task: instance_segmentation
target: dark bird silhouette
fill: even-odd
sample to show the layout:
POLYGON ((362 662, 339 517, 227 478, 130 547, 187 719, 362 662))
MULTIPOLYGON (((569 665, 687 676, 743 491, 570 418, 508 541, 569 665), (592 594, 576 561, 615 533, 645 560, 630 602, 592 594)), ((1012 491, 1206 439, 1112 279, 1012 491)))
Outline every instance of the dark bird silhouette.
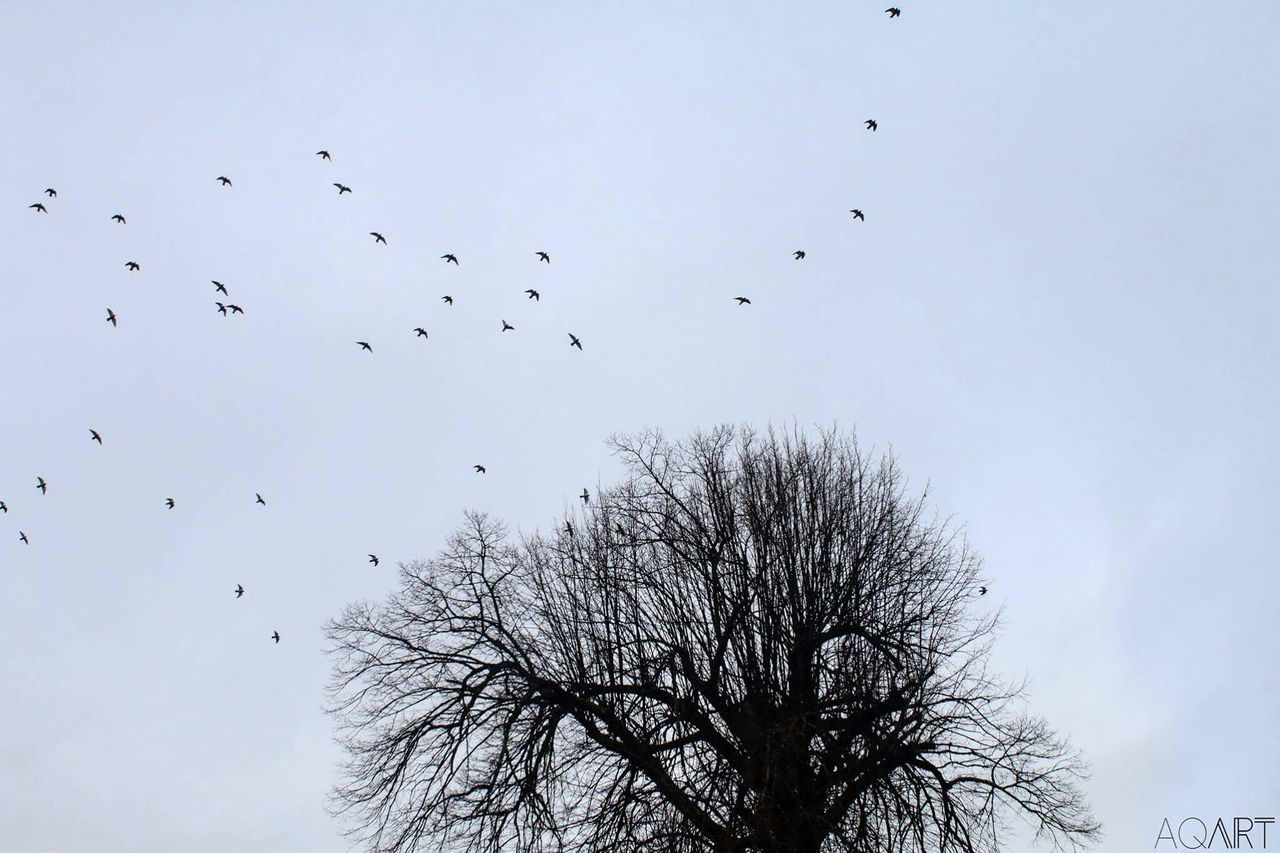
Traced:
POLYGON ((414 330, 415 335, 420 337, 427 338, 429 337, 427 332, 421 327, 416 327, 414 330))
POLYGON ((794 259, 798 260, 805 259, 806 255, 805 251, 801 250, 796 250, 793 254, 794 259))
POLYGON ((528 298, 536 301, 540 301, 540 294, 537 290, 533 289, 528 289, 524 291, 528 296, 528 298))
POLYGON ((231 186, 232 184, 231 180, 225 176, 220 176, 216 179, 222 186, 231 186))
POLYGON ((7 514, 8 512, 8 508, 4 501, 0 501, 0 512, 7 514))
POLYGON ((453 299, 450 295, 442 296, 442 301, 451 306, 453 305, 453 299))
POLYGON ((121 224, 126 224, 126 218, 121 214, 116 214, 111 217, 112 220, 121 224))
POLYGON ((852 209, 849 211, 853 216, 853 218, 858 220, 865 221, 865 217, 863 213, 860 209, 852 209))
POLYGON ((260 493, 255 493, 255 499, 256 497, 255 503, 265 506, 267 501, 262 497, 260 493))
POLYGON ((338 189, 338 194, 340 195, 344 193, 350 193, 351 191, 350 187, 336 182, 332 184, 338 189))
POLYGON ((330 153, 326 150, 321 150, 316 152, 316 155, 320 157, 325 160, 331 160, 330 153))
POLYGON ((357 343, 362 349, 372 353, 372 349, 371 345, 367 342, 363 341, 357 341, 357 343))
POLYGON ((241 314, 245 313, 243 309, 239 306, 234 304, 227 304, 227 308, 233 313, 237 313, 241 314))
POLYGON ((111 323, 114 327, 118 327, 117 318, 115 314, 112 309, 107 308, 107 314, 106 321, 111 323))
POLYGON ((27 536, 24 531, 19 530, 19 537, 20 541, 24 543, 29 545, 29 540, 27 536))
POLYGON ((55 189, 51 188, 47 188, 43 191, 47 196, 53 198, 57 197, 57 193, 55 189))
POLYGON ((585 505, 589 503, 590 495, 588 490, 584 487, 580 497, 585 505))
POLYGON ((451 253, 440 256, 447 263, 452 263, 455 265, 459 265, 457 257, 451 253))
POLYGON ((369 561, 375 567, 379 565, 379 558, 373 554, 369 554, 369 561))
POLYGON ((748 305, 752 304, 750 298, 739 296, 735 298, 739 305, 748 305))
POLYGON ((385 245, 387 241, 385 239, 381 233, 377 232, 369 232, 370 236, 374 237, 376 243, 381 243, 385 245))
POLYGON ((874 132, 878 129, 878 124, 874 119, 869 119, 864 122, 867 129, 874 132))
POLYGON ((502 320, 502 332, 509 330, 515 330, 514 326, 509 324, 504 320, 502 320))
POLYGON ((132 271, 140 271, 140 264, 135 261, 130 261, 125 264, 126 268, 132 271))
POLYGON ((42 477, 38 477, 38 482, 37 487, 43 494, 47 494, 47 483, 42 477))
POLYGON ((227 306, 220 302, 215 302, 218 311, 225 316, 228 314, 227 306))
POLYGON ((570 338, 570 346, 578 348, 581 352, 583 349, 579 338, 572 333, 567 333, 570 338))
POLYGON ((242 585, 238 584, 235 590, 235 594, 236 598, 241 598, 244 594, 245 591, 242 585))
POLYGON ((574 535, 574 529, 570 521, 566 521, 565 526, 565 530, 568 536, 573 537, 574 535))
POLYGON ((47 213, 47 210, 43 204, 38 202, 33 204, 29 205, 29 208, 43 213, 47 213))
POLYGON ((986 586, 980 586, 978 589, 979 596, 984 596, 988 590, 986 586))
POLYGON ((225 285, 215 280, 211 282, 215 287, 217 291, 225 295, 229 295, 225 285))
POLYGON ((273 631, 271 637, 277 645, 280 642, 281 636, 278 631, 273 631))
POLYGON ((175 500, 171 497, 166 499, 165 503, 168 509, 172 509, 175 508, 176 504, 175 500))
POLYGON ((96 442, 102 445, 102 439, 99 433, 95 430, 91 428, 90 430, 91 436, 91 440, 96 442))
POLYGON ((535 252, 541 262, 550 263, 550 258, 548 253, 544 251, 535 252))
POLYGON ((885 11, 888 14, 890 18, 895 18, 901 16, 901 9, 897 7, 891 7, 883 11, 885 11))
POLYGON ((486 473, 487 469, 484 465, 477 464, 473 466, 474 471, 481 474, 486 473))

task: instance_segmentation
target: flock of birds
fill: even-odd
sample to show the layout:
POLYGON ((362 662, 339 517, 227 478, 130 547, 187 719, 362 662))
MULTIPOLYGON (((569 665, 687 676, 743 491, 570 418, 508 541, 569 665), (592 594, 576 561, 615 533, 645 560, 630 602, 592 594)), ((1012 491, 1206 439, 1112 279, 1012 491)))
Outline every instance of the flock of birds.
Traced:
MULTIPOLYGON (((224 316, 246 313, 243 307, 234 303, 214 301, 217 311, 224 316)), ((106 322, 118 329, 119 317, 109 306, 106 310, 106 322)), ((48 494, 48 482, 41 476, 36 477, 36 488, 43 496, 48 494)), ((211 280, 217 294, 225 297, 230 295, 227 288, 221 281, 211 280)), ((582 351, 583 347, 580 337, 569 331, 569 346, 582 351)), ((550 253, 540 250, 534 253, 538 263, 551 264, 550 253)), ((90 440, 103 446, 103 437, 97 429, 89 428, 90 440)), ((42 201, 28 205, 35 212, 48 214, 49 210, 42 201)), ((447 264, 460 265, 458 257, 451 252, 440 257, 447 264)), ((142 268, 138 261, 130 260, 124 264, 129 272, 140 272, 142 268)), ((222 187, 229 188, 235 186, 229 177, 221 175, 215 179, 222 187)), ((339 195, 353 192, 350 187, 339 182, 332 182, 339 195)), ((541 293, 531 288, 524 291, 529 300, 540 301, 541 293)), ((110 216, 110 220, 124 226, 128 220, 121 212, 110 216)), ((325 161, 333 161, 329 150, 321 149, 314 154, 325 161)), ((58 191, 51 186, 42 191, 50 200, 58 198, 58 191)), ((18 538, 21 543, 30 546, 30 539, 25 530, 18 530, 18 538)), ((386 239, 380 232, 369 232, 377 244, 387 244, 386 239)), ((373 352, 372 344, 367 341, 355 341, 362 351, 373 352)), ((177 500, 172 497, 166 497, 163 504, 170 510, 177 508, 177 500)), ((242 598, 246 591, 243 584, 238 584, 233 591, 236 599, 242 598)), ((413 332, 416 337, 429 338, 428 332, 422 327, 414 327, 413 332)), ((514 331, 515 326, 501 319, 501 332, 514 331)), ((481 464, 472 465, 475 474, 487 474, 487 468, 481 464)), ((255 493, 255 504, 266 507, 266 501, 261 493, 255 493)), ((10 507, 4 500, 0 500, 0 514, 8 515, 10 507)), ((277 644, 282 640, 278 630, 273 630, 270 639, 277 644)), ((455 302, 451 295, 445 295, 440 298, 449 307, 455 302)), ((376 555, 370 553, 369 562, 376 567, 380 561, 376 555)), ((589 499, 589 492, 585 487, 580 497, 586 503, 589 499)))
MULTIPOLYGON (((220 315, 227 316, 245 313, 244 308, 238 304, 214 300, 214 305, 220 315)), ((119 327, 119 318, 114 309, 107 307, 105 320, 114 328, 119 327)), ((210 280, 218 296, 229 297, 229 292, 225 284, 216 280, 210 280)), ((49 485, 43 476, 36 476, 36 488, 43 496, 48 494, 49 485)), ((548 251, 540 250, 534 253, 537 263, 551 264, 551 257, 548 251)), ((569 346, 583 351, 582 341, 576 334, 568 332, 569 346)), ((234 187, 233 181, 224 174, 214 179, 222 188, 234 187)), ((455 253, 446 253, 440 257, 446 264, 461 265, 455 253)), ((49 210, 44 202, 36 202, 28 206, 37 213, 48 214, 49 210)), ((103 437, 97 429, 89 428, 90 441, 103 445, 103 437)), ((541 292, 531 288, 524 291, 527 299, 540 302, 541 292)), ((352 188, 339 182, 332 182, 340 196, 352 192, 352 188)), ((131 272, 141 272, 141 263, 135 260, 125 262, 125 268, 131 272)), ((30 545, 31 539, 25 530, 18 530, 18 541, 25 545, 30 545)), ((115 213, 109 219, 121 225, 127 225, 127 219, 123 213, 115 213)), ((388 244, 385 236, 379 232, 369 232, 376 244, 388 244)), ((332 154, 326 149, 321 149, 314 154, 325 161, 332 161, 332 154)), ((242 598, 247 592, 243 584, 237 584, 233 591, 236 599, 242 598)), ((50 200, 58 198, 58 190, 50 186, 42 192, 50 200)), ((373 352, 373 345, 368 341, 355 341, 362 351, 373 352)), ((173 511, 178 503, 174 497, 168 497, 163 500, 166 508, 173 511)), ((419 326, 412 330, 416 337, 429 338, 427 330, 419 326)), ((515 331, 515 325, 501 319, 501 332, 515 331)), ((255 493, 255 504, 265 507, 267 502, 261 493, 255 493)), ((474 464, 473 471, 477 474, 487 474, 487 468, 481 464, 474 464)), ((278 645, 282 638, 278 630, 273 630, 269 638, 278 645)), ((4 500, 0 500, 0 514, 8 515, 10 507, 4 500)), ((440 297, 447 307, 454 304, 453 295, 445 295, 440 297)), ((380 561, 377 555, 369 554, 369 562, 376 568, 380 561)), ((589 502, 589 492, 585 487, 580 496, 584 503, 589 502)))
MULTIPOLYGON (((218 312, 225 317, 245 313, 243 306, 231 302, 213 301, 218 312)), ((43 495, 48 495, 49 483, 41 476, 37 476, 35 488, 43 495)), ((336 181, 331 183, 339 196, 354 192, 350 186, 336 181)), ((119 326, 119 316, 108 306, 105 320, 115 328, 119 326)), ((572 332, 568 332, 569 346, 582 351, 584 347, 579 337, 572 332)), ((534 253, 537 263, 551 264, 551 256, 547 251, 539 250, 534 253)), ((217 295, 229 297, 229 291, 222 282, 211 280, 217 295)), ((232 188, 234 184, 229 176, 219 175, 215 180, 222 188, 232 188)), ((49 210, 44 202, 34 202, 28 207, 37 213, 48 214, 49 210)), ((369 233, 375 244, 388 245, 385 236, 376 230, 369 233)), ((458 257, 452 253, 446 253, 439 258, 447 264, 460 265, 458 257)), ((524 291, 528 300, 540 302, 541 295, 538 290, 531 288, 524 291)), ((90 440, 102 446, 104 440, 98 430, 89 428, 90 440)), ((866 222, 862 209, 853 208, 848 211, 854 220, 866 222)), ((877 132, 878 126, 876 119, 866 119, 863 124, 868 132, 877 132)), ((314 154, 325 162, 332 162, 331 153, 326 149, 321 149, 314 154)), ((116 212, 109 219, 121 225, 127 225, 127 219, 123 213, 116 212)), ((130 260, 124 266, 131 272, 140 272, 142 267, 138 261, 130 260)), ((516 327, 505 319, 501 319, 501 333, 515 331, 516 327)), ((892 19, 901 16, 901 8, 891 7, 883 11, 892 19)), ((424 327, 415 327, 412 331, 415 336, 426 339, 430 336, 424 327)), ((374 348, 369 341, 355 341, 361 350, 372 353, 374 348)), ((51 201, 59 196, 56 188, 48 187, 42 192, 51 201)), ((747 296, 732 297, 740 307, 753 304, 747 296)), ((238 584, 233 591, 236 599, 242 598, 247 592, 242 584, 238 584)), ((18 540, 28 546, 31 540, 25 531, 19 529, 18 540)), ((796 261, 805 260, 805 250, 796 250, 791 254, 796 261)), ((164 505, 171 510, 178 504, 174 497, 166 497, 164 505)), ((579 497, 586 506, 590 500, 590 493, 585 487, 579 497)), ((477 474, 484 474, 488 471, 483 464, 474 464, 473 471, 477 474)), ((445 294, 440 298, 446 306, 453 306, 453 296, 445 294)), ((255 505, 267 506, 261 493, 255 493, 255 505)), ((9 514, 9 507, 4 500, 0 500, 0 514, 9 514)), ((378 555, 369 554, 369 563, 376 567, 380 564, 378 555)), ((273 630, 270 639, 277 644, 282 640, 278 630, 273 630)), ((987 587, 978 587, 977 595, 986 595, 987 587)), ((572 526, 566 522, 566 530, 572 535, 572 526)))

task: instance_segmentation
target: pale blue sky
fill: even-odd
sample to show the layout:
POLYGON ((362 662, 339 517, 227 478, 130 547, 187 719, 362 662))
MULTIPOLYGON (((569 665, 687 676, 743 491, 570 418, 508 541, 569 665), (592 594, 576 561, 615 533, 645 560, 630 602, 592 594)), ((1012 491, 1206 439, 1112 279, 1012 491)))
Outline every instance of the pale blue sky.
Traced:
POLYGON ((338 756, 320 708, 328 669, 320 626, 350 601, 390 590, 396 561, 431 556, 468 507, 488 510, 524 530, 547 526, 580 489, 617 473, 602 444, 608 433, 658 426, 675 436, 720 422, 842 424, 900 460, 966 528, 992 579, 989 605, 1007 608, 999 666, 1033 678, 1032 704, 1086 752, 1096 771, 1089 788, 1111 850, 1150 850, 1164 816, 1272 815, 1280 811, 1276 482, 1280 147, 1280 6, 1269 2, 910 3, 890 22, 881 2, 640 4, 0 3, 0 216, 4 266, 0 345, 0 587, 0 847, 17 851, 343 851, 349 846, 323 808, 338 756), (218 317, 210 278, 225 281, 245 316, 218 317))

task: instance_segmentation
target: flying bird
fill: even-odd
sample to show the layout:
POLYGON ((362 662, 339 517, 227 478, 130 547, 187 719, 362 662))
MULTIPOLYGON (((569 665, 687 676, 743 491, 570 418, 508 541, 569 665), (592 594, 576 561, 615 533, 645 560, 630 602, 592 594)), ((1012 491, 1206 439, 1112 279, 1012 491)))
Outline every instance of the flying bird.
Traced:
POLYGON ((550 258, 548 253, 544 251, 535 252, 541 262, 550 263, 550 258))
POLYGON ((90 430, 91 436, 91 440, 96 442, 102 445, 102 439, 99 433, 95 430, 91 428, 90 430))
POLYGON ((739 305, 748 305, 752 304, 750 298, 739 296, 735 298, 739 305))
POLYGON ((0 512, 7 514, 8 512, 8 508, 4 501, 0 501, 0 512))
POLYGON ((241 314, 245 313, 243 309, 239 306, 234 304, 227 304, 227 308, 233 313, 237 313, 241 314))
POLYGON ((502 332, 509 330, 515 330, 514 326, 509 324, 504 320, 502 320, 502 332))
POLYGON ((566 521, 565 526, 565 530, 568 536, 574 536, 574 529, 570 521, 566 521))
POLYGON ((576 347, 582 352, 582 346, 579 338, 572 333, 567 333, 570 338, 570 347, 576 347))
POLYGON ((362 341, 355 342, 363 349, 371 353, 373 351, 371 346, 368 342, 362 341))
POLYGON ((853 218, 858 220, 865 221, 865 217, 863 213, 860 209, 852 209, 849 211, 853 216, 853 218))
POLYGON ((441 258, 447 263, 452 263, 455 265, 459 265, 457 257, 453 253, 449 253, 441 256, 441 258))
POLYGON ((38 477, 38 482, 37 487, 43 494, 47 494, 47 483, 42 477, 38 477))
POLYGON ((416 327, 414 330, 415 335, 424 338, 428 338, 428 333, 421 327, 416 327))
POLYGON ((244 594, 245 591, 242 585, 238 584, 234 592, 235 592, 236 598, 241 598, 244 594))
POLYGON ((332 184, 338 189, 338 194, 340 195, 344 193, 350 193, 351 191, 350 187, 336 182, 332 184))
POLYGON ((126 224, 126 218, 121 214, 117 213, 111 217, 112 221, 118 222, 120 224, 126 224))
POLYGON ((988 590, 986 586, 980 586, 978 589, 979 596, 984 596, 988 590))
POLYGON ((43 204, 38 202, 30 205, 29 204, 29 208, 36 210, 43 213, 47 213, 47 210, 43 204))
POLYGON ((220 176, 216 179, 222 186, 231 186, 232 184, 231 180, 225 176, 220 176))
POLYGON ((387 241, 385 239, 381 233, 377 232, 369 232, 370 236, 374 237, 376 243, 381 243, 385 245, 387 241))
POLYGON ((126 268, 132 271, 140 271, 140 264, 135 261, 130 261, 125 264, 126 268))
POLYGON ((277 645, 280 642, 281 636, 278 631, 273 631, 271 637, 277 645))
POLYGON ((211 282, 215 287, 217 291, 225 295, 229 295, 227 289, 222 283, 215 280, 211 282))
POLYGON ((486 473, 487 469, 484 465, 477 464, 473 466, 474 471, 481 474, 486 473))
POLYGON ((585 505, 589 503, 590 494, 585 486, 580 497, 585 505))
POLYGON ((19 537, 20 541, 24 543, 29 545, 29 540, 27 536, 24 531, 19 530, 19 537))
POLYGON ((897 7, 891 7, 883 11, 885 11, 888 14, 890 18, 895 18, 901 16, 901 9, 897 7))
POLYGON ((219 312, 225 316, 228 314, 227 306, 220 302, 214 302, 219 312))
POLYGON ((378 566, 379 562, 379 558, 373 554, 369 554, 369 561, 374 567, 378 566))
POLYGON ((794 259, 798 260, 805 259, 806 255, 805 251, 801 250, 796 250, 793 254, 794 259))
POLYGON ((441 297, 443 302, 444 302, 448 305, 453 306, 453 299, 450 295, 446 295, 441 297))
POLYGON ((867 119, 864 123, 867 129, 874 132, 878 129, 878 124, 875 120, 871 119, 867 119))
POLYGON ((166 499, 165 503, 168 509, 172 509, 175 508, 176 503, 174 499, 170 497, 166 499))
POLYGON ((106 321, 111 323, 114 327, 118 327, 117 318, 113 310, 108 308, 107 313, 106 321))
POLYGON ((267 501, 262 497, 260 493, 255 493, 255 499, 256 497, 255 503, 265 506, 267 501))
POLYGON ((326 150, 321 150, 316 152, 316 155, 320 157, 325 160, 331 160, 330 153, 326 150))
POLYGON ((57 197, 57 191, 52 188, 47 188, 43 191, 47 196, 53 198, 57 197))
POLYGON ((524 291, 528 296, 528 298, 536 301, 540 301, 540 294, 538 290, 532 289, 528 289, 524 291))

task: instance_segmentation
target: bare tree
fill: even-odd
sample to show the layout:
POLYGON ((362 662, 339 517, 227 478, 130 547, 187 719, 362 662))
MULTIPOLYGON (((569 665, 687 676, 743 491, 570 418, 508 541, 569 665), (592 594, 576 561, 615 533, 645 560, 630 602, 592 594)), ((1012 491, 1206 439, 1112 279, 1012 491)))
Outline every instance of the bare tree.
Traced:
POLYGON ((1008 818, 1022 816, 1055 847, 1085 847, 1100 834, 1078 787, 1086 769, 1077 754, 1039 719, 1022 712, 1021 688, 991 675, 986 663, 997 616, 973 607, 980 563, 951 525, 931 515, 924 496, 910 497, 892 458, 868 458, 852 439, 832 431, 815 437, 723 427, 674 444, 653 433, 612 440, 630 476, 566 519, 555 534, 512 538, 500 524, 473 513, 436 560, 402 566, 402 586, 383 606, 356 605, 328 627, 336 662, 331 702, 351 762, 336 801, 375 851, 490 851, 936 851, 997 851, 1008 818))

